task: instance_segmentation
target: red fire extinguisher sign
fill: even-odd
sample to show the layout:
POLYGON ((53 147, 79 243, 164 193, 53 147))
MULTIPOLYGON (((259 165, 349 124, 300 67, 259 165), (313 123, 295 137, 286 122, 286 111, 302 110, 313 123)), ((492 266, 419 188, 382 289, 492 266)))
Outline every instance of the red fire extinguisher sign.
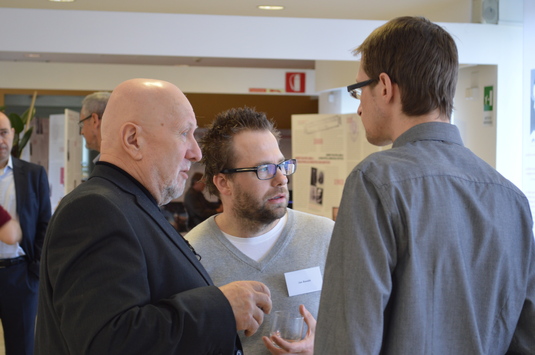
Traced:
POLYGON ((286 72, 286 92, 293 93, 305 93, 306 76, 304 72, 286 72))

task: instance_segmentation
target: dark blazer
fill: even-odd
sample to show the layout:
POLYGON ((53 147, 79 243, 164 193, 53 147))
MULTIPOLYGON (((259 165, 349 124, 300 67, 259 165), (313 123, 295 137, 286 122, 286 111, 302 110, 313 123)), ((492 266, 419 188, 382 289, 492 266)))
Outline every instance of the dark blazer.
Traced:
POLYGON ((182 238, 164 217, 155 203, 138 183, 122 171, 106 163, 98 163, 89 180, 64 197, 51 220, 43 250, 36 337, 36 354, 227 354, 234 352, 237 337, 236 324, 231 306, 221 291, 213 285, 207 273, 182 238))
POLYGON ((13 173, 16 195, 16 207, 23 236, 22 240, 20 244, 29 259, 29 269, 37 278, 39 275, 39 262, 44 239, 51 213, 51 208, 48 179, 44 167, 15 158, 12 158, 13 168, 13 173))

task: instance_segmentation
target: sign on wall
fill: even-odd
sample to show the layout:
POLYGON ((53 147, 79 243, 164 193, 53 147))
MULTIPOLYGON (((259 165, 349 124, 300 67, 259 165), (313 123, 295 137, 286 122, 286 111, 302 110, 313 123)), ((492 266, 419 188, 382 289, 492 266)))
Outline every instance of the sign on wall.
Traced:
POLYGON ((285 84, 286 92, 291 93, 305 93, 306 83, 306 73, 302 72, 287 72, 286 77, 285 84))

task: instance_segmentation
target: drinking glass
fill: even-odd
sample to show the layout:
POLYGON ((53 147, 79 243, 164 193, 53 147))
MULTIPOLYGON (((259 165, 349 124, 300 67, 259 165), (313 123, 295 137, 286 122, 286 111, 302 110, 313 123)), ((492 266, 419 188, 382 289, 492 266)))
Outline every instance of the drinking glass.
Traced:
POLYGON ((270 335, 276 335, 289 342, 296 342, 302 339, 304 322, 304 318, 299 314, 297 315, 290 312, 282 311, 275 311, 272 316, 271 323, 270 335))

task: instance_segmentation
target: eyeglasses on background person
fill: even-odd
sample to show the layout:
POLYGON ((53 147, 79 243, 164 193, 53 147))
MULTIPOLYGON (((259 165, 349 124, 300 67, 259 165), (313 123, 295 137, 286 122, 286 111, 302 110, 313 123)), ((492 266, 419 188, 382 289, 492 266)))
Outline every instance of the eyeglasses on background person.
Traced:
POLYGON ((263 164, 256 167, 245 168, 225 169, 221 170, 220 173, 227 174, 243 172, 255 172, 259 180, 268 180, 273 178, 276 174, 278 169, 280 169, 283 175, 288 176, 294 174, 296 170, 297 163, 296 159, 289 159, 277 164, 263 164))
POLYGON ((85 121, 92 117, 92 114, 90 114, 90 115, 79 121, 78 122, 79 130, 81 135, 81 133, 82 129, 84 125, 84 121, 85 121))
POLYGON ((364 81, 360 82, 347 86, 348 91, 352 97, 358 100, 360 100, 363 87, 368 85, 375 81, 377 79, 371 79, 364 81))

